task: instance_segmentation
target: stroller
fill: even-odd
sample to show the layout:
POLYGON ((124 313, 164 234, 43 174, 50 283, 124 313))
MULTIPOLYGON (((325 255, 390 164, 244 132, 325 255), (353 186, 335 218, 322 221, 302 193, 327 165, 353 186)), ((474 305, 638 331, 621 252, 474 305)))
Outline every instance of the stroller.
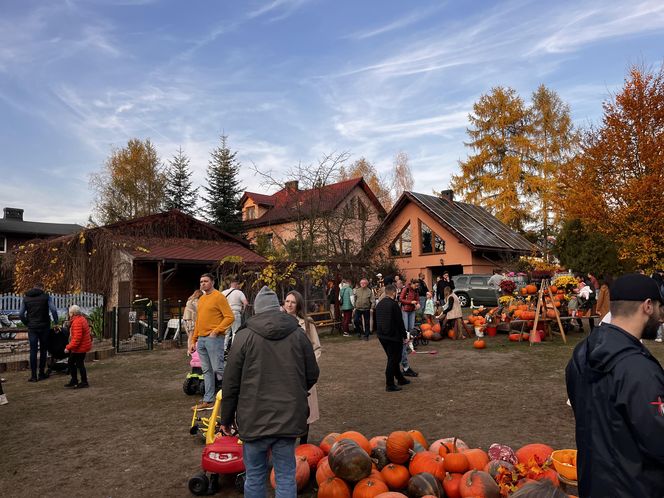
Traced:
POLYGON ((69 354, 64 351, 69 341, 69 330, 65 323, 62 327, 58 326, 50 329, 47 338, 47 349, 49 356, 47 366, 47 372, 49 375, 54 372, 69 374, 69 369, 68 360, 69 354))
POLYGON ((191 372, 187 374, 186 378, 183 384, 183 390, 186 395, 200 394, 204 394, 205 392, 204 378, 198 351, 193 351, 190 362, 191 372))

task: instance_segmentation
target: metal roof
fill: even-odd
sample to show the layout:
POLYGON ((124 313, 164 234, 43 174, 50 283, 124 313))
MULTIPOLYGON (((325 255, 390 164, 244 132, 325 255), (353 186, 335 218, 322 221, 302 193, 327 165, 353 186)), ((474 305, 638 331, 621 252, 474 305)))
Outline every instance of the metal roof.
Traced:
POLYGON ((0 233, 5 233, 20 234, 32 236, 49 235, 64 235, 76 232, 85 228, 77 224, 69 224, 51 223, 24 221, 15 219, 8 219, 2 218, 0 221, 0 233))
POLYGON ((131 247, 127 247, 127 251, 133 255, 135 260, 152 261, 162 260, 186 262, 203 262, 208 263, 217 262, 228 256, 241 256, 244 263, 260 263, 265 262, 264 258, 242 245, 233 241, 198 240, 179 238, 170 238, 147 244, 143 241, 139 242, 136 238, 136 244, 131 247))

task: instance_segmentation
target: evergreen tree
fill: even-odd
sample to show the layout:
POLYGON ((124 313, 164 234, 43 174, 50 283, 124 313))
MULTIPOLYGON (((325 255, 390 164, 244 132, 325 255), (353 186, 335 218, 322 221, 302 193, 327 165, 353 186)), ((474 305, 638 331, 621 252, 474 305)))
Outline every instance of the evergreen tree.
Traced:
POLYGON ((165 203, 165 210, 176 209, 188 214, 193 215, 196 210, 196 205, 198 188, 192 188, 191 171, 189 168, 189 158, 185 155, 180 147, 169 163, 166 173, 166 177, 167 181, 165 191, 166 196, 165 203))
POLYGON ((240 184, 238 177, 240 165, 236 158, 237 152, 231 152, 227 144, 227 136, 221 135, 221 145, 212 151, 207 171, 207 185, 204 189, 208 195, 203 198, 206 204, 204 210, 207 221, 232 234, 242 236, 242 216, 239 201, 244 189, 240 184))

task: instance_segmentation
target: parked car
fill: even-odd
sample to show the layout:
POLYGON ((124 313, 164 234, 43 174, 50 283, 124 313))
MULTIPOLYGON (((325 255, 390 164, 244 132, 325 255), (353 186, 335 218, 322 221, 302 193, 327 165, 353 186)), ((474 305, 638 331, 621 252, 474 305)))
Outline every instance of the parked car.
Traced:
POLYGON ((452 277, 455 285, 454 291, 458 297, 462 307, 470 306, 471 302, 475 305, 497 306, 497 296, 496 289, 489 286, 488 282, 492 275, 486 274, 464 274, 452 277))

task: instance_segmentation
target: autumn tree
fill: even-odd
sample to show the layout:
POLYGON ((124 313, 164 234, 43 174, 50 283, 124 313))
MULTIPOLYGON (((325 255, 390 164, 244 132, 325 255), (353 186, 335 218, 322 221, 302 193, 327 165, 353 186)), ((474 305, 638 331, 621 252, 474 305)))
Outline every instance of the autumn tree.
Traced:
POLYGON ((212 151, 207 170, 207 185, 203 186, 207 196, 203 197, 205 204, 204 210, 207 221, 232 234, 242 235, 242 215, 239 200, 245 188, 240 186, 239 174, 240 164, 236 158, 237 152, 232 152, 228 146, 226 135, 222 135, 220 139, 221 144, 212 151))
POLYGON ((664 167, 664 67, 655 72, 638 67, 632 67, 621 91, 603 104, 604 113, 601 125, 588 131, 583 138, 582 149, 575 162, 570 164, 560 177, 565 189, 565 207, 568 218, 578 218, 589 228, 605 235, 619 247, 619 255, 622 261, 631 260, 640 267, 651 270, 664 264, 664 232, 661 228, 664 167))
POLYGON ((113 150, 102 171, 92 175, 90 183, 96 194, 94 211, 98 222, 102 224, 107 224, 131 219, 160 212, 164 204, 165 194, 166 178, 155 148, 149 139, 142 141, 138 139, 130 139, 126 147, 113 150))
POLYGON ((180 147, 175 155, 168 161, 169 165, 165 172, 167 181, 165 191, 166 196, 165 207, 167 210, 176 209, 191 215, 195 214, 196 208, 197 196, 198 188, 194 188, 191 179, 192 172, 189 167, 189 158, 185 155, 180 147))
POLYGON ((513 229, 522 230, 532 218, 532 207, 526 191, 530 175, 528 160, 532 153, 533 145, 531 138, 532 128, 529 109, 513 88, 496 87, 488 94, 482 96, 473 106, 473 113, 469 115, 470 126, 467 130, 470 141, 464 144, 473 151, 466 161, 460 161, 460 174, 452 176, 451 186, 465 201, 482 206, 513 229))
POLYGON ((400 150, 396 155, 394 160, 392 177, 393 183, 394 202, 396 202, 404 191, 412 191, 414 186, 414 179, 408 162, 409 158, 406 152, 400 150))
POLYGON ((384 208, 389 211, 392 206, 392 202, 389 185, 387 181, 379 175, 375 165, 362 156, 347 168, 342 164, 339 168, 338 180, 341 181, 362 177, 384 208))
POLYGON ((573 127, 569 106, 563 102, 557 93, 541 84, 532 96, 530 111, 531 124, 530 129, 532 144, 529 166, 530 173, 527 177, 529 182, 524 187, 534 201, 534 222, 539 241, 547 254, 549 235, 556 232, 560 227, 562 211, 559 207, 560 187, 558 179, 560 171, 572 158, 577 148, 579 137, 573 127))

